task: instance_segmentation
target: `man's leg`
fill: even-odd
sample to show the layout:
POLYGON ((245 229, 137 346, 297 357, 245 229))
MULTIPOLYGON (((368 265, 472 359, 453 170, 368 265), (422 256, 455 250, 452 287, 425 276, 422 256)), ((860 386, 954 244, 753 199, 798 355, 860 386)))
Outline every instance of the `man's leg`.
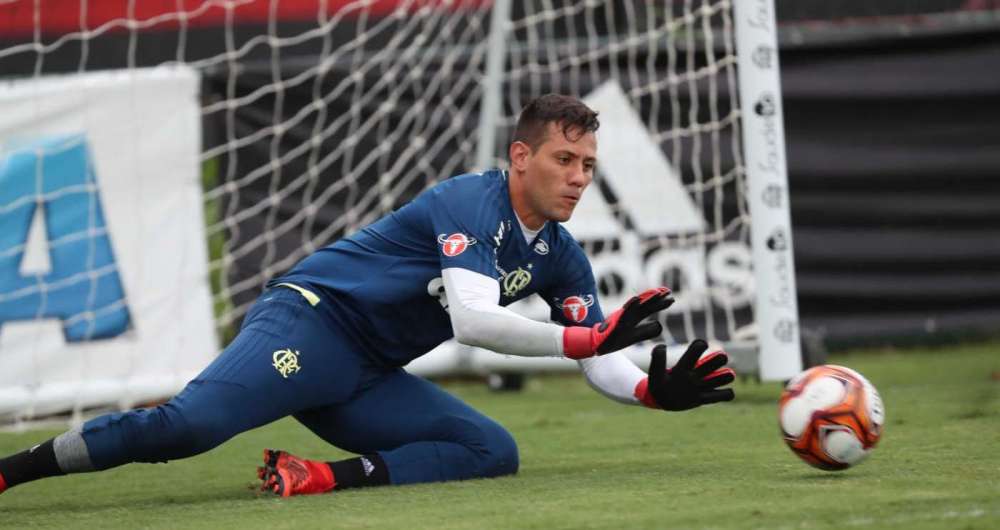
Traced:
MULTIPOLYGON (((191 382, 176 396, 164 404, 154 407, 104 415, 87 422, 80 428, 73 429, 26 451, 0 460, 0 475, 7 487, 50 476, 107 469, 131 462, 162 462, 194 455, 209 450, 237 433, 274 419, 257 409, 240 410, 246 401, 253 398, 253 392, 239 384, 202 378, 203 374, 191 382)), ((245 343, 254 338, 252 332, 241 334, 206 371, 231 361, 244 354, 245 343)))
POLYGON ((101 416, 32 449, 0 460, 0 492, 8 487, 47 476, 106 469, 131 462, 161 462, 195 455, 215 447, 236 434, 309 407, 346 400, 354 392, 360 371, 356 358, 329 351, 336 339, 314 309, 295 291, 281 288, 268 291, 249 313, 241 333, 206 369, 170 401, 157 407, 101 416))
POLYGON ((365 456, 331 463, 337 488, 378 484, 371 477, 384 477, 383 483, 403 484, 493 477, 515 473, 518 468, 518 451, 514 439, 502 426, 428 381, 399 370, 381 377, 351 400, 343 404, 312 409, 298 413, 295 417, 319 436, 335 446, 365 456))

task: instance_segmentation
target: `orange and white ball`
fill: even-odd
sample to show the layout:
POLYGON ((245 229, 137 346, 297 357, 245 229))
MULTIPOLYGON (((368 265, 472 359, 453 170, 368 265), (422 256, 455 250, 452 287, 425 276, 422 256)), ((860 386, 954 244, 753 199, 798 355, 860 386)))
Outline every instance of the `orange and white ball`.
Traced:
POLYGON ((877 444, 882 434, 885 420, 884 406, 878 392, 870 382, 856 371, 838 365, 824 365, 811 368, 801 373, 788 382, 779 400, 779 421, 785 442, 798 456, 811 465, 824 470, 838 470, 845 469, 862 461, 877 444))

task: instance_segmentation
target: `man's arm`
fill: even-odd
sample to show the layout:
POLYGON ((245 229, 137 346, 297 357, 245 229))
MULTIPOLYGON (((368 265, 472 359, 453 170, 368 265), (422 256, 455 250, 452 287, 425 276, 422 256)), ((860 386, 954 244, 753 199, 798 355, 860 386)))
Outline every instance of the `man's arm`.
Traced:
POLYGON ((563 356, 563 327, 554 324, 535 321, 527 318, 499 305, 500 287, 496 279, 462 268, 445 268, 442 273, 452 326, 456 340, 462 344, 481 347, 508 354, 526 356, 563 356))
POLYGON ((578 362, 590 386, 603 395, 620 403, 636 405, 641 404, 640 396, 635 395, 640 383, 646 379, 647 374, 640 369, 620 351, 611 354, 583 359, 578 362))
POLYGON ((642 322, 645 318, 667 307, 672 301, 666 288, 651 289, 633 298, 603 321, 591 327, 565 327, 554 324, 538 322, 519 315, 499 305, 499 283, 491 277, 459 267, 442 269, 442 277, 448 299, 450 316, 455 337, 460 343, 481 347, 508 354, 527 356, 565 356, 578 359, 609 353, 661 334, 661 325, 657 322, 642 322))

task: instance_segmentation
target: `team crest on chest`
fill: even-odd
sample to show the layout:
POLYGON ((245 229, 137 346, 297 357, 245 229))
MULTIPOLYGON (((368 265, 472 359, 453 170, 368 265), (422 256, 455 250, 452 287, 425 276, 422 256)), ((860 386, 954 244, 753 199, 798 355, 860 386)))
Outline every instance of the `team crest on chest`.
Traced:
POLYGON ((582 296, 571 296, 564 299, 562 305, 563 314, 567 319, 578 323, 584 321, 587 317, 589 312, 588 308, 593 305, 594 301, 593 295, 586 295, 582 296))
POLYGON ((450 235, 440 234, 437 239, 438 243, 441 244, 442 252, 446 257, 454 257, 460 255, 470 246, 476 244, 477 240, 469 237, 461 233, 455 233, 450 235))
POLYGON ((533 275, 527 270, 519 267, 516 270, 504 275, 501 281, 504 296, 513 297, 519 292, 530 284, 533 275))

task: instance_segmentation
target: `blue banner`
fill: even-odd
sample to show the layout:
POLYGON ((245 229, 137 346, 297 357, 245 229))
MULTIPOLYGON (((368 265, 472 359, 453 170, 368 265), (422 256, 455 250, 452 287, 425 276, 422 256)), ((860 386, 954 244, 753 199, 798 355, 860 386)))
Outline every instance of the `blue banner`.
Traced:
POLYGON ((28 144, 21 144, 0 160, 0 267, 0 326, 8 320, 62 319, 66 341, 71 342, 115 337, 129 329, 130 317, 100 199, 94 167, 85 137, 81 134, 42 138, 28 144), (21 265, 28 248, 28 236, 38 208, 43 208, 51 270, 41 274, 23 275, 21 265))

